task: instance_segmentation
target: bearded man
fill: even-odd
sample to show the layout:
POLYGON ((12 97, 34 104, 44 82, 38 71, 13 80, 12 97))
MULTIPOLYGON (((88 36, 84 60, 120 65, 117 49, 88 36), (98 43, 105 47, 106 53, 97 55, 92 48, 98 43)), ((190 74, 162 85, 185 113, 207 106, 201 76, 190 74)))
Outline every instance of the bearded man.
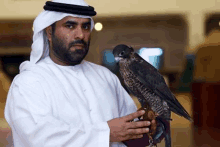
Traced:
POLYGON ((144 121, 140 121, 136 122, 132 120, 143 115, 145 111, 137 111, 136 107, 130 96, 126 92, 121 85, 117 77, 104 67, 84 60, 89 50, 90 37, 94 24, 92 16, 96 15, 94 8, 85 3, 83 0, 54 0, 48 1, 44 7, 44 11, 38 15, 34 22, 34 31, 32 49, 30 57, 30 61, 23 62, 20 66, 20 73, 14 78, 8 94, 5 110, 5 117, 12 130, 14 145, 16 147, 110 147, 120 147, 125 146, 122 142, 133 139, 142 138, 144 134, 149 132, 149 126, 155 128, 156 124, 154 119, 152 122, 144 121))

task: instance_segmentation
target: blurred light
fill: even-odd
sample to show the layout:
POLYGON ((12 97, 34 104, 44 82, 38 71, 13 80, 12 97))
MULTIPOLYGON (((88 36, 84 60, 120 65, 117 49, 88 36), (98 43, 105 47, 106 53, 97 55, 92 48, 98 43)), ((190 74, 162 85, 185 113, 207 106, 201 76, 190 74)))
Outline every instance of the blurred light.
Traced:
POLYGON ((156 68, 159 69, 160 67, 161 62, 159 57, 163 54, 163 50, 160 48, 141 48, 138 52, 138 53, 141 57, 152 65, 156 68))
POLYGON ((95 30, 100 31, 101 31, 103 27, 102 23, 99 22, 95 24, 95 30))
POLYGON ((143 54, 145 56, 158 56, 162 55, 163 51, 161 48, 141 48, 140 50, 140 54, 143 54))
POLYGON ((34 27, 32 27, 33 32, 34 31, 34 27))
POLYGON ((116 62, 114 58, 114 56, 111 49, 107 49, 103 51, 103 59, 102 64, 113 72, 116 73, 117 71, 117 67, 118 69, 116 62))
POLYGON ((105 50, 104 53, 104 57, 103 55, 104 62, 108 63, 109 64, 115 64, 115 62, 114 55, 113 55, 111 50, 105 50))

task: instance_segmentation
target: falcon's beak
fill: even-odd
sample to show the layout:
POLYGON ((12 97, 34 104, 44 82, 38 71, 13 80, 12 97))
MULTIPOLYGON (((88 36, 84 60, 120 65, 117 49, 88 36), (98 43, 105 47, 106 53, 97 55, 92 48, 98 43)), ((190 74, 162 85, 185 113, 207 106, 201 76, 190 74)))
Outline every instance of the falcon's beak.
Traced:
POLYGON ((118 62, 123 58, 120 57, 115 57, 115 61, 118 62))

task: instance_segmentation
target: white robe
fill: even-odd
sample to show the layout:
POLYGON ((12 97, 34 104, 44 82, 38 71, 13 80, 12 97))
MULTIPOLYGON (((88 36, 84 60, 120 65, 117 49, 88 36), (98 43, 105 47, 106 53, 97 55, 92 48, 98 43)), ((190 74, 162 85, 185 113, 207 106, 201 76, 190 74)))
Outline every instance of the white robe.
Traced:
POLYGON ((56 64, 48 57, 39 62, 34 66, 16 76, 11 86, 9 91, 5 109, 5 117, 12 130, 15 147, 110 147, 123 147, 123 143, 110 143, 109 136, 110 130, 107 123, 108 120, 126 115, 136 111, 136 107, 133 101, 121 85, 117 77, 104 67, 91 63, 87 61, 83 61, 80 65, 72 66, 61 66, 56 64))

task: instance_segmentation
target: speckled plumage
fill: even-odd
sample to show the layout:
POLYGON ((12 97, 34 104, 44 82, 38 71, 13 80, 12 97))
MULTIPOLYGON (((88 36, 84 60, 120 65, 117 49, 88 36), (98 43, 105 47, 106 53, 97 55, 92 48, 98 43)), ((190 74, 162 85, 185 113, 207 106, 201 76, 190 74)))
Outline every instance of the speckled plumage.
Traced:
POLYGON ((120 72, 125 84, 132 93, 136 96, 143 107, 147 105, 155 112, 160 115, 156 118, 159 124, 158 133, 161 133, 161 130, 164 134, 166 143, 166 147, 171 147, 170 129, 170 125, 169 121, 171 116, 171 111, 179 115, 184 117, 189 120, 191 120, 191 118, 187 112, 183 107, 178 101, 167 86, 163 77, 156 68, 155 68, 136 53, 134 52, 133 48, 129 47, 125 45, 119 45, 114 48, 113 53, 116 60, 119 60, 120 72))
POLYGON ((139 61, 134 57, 134 53, 131 53, 131 57, 130 59, 125 59, 120 61, 122 62, 119 62, 120 69, 120 73, 124 80, 125 84, 133 94, 137 97, 139 102, 140 102, 142 107, 143 107, 148 103, 152 110, 162 116, 169 119, 170 117, 170 111, 168 110, 169 108, 166 102, 167 101, 162 101, 155 93, 144 85, 137 77, 128 66, 134 61, 139 61))

